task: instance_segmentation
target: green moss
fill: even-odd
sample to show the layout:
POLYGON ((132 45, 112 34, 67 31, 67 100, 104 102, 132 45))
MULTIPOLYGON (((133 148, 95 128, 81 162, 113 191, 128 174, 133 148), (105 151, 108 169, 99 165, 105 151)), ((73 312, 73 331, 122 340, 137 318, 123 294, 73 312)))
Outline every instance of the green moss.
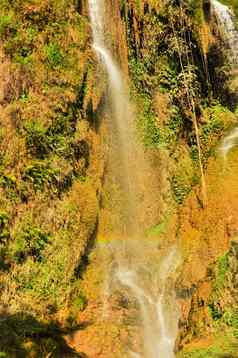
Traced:
POLYGON ((188 1, 188 6, 190 13, 191 11, 191 17, 192 15, 194 19, 196 24, 199 25, 200 25, 203 23, 204 19, 203 5, 203 1, 201 0, 192 0, 188 1))
POLYGON ((238 339, 238 310, 233 309, 235 308, 230 308, 225 311, 223 317, 223 321, 227 326, 232 328, 232 332, 235 338, 238 339))
POLYGON ((212 358, 233 357, 237 357, 236 352, 237 354, 237 345, 235 341, 230 335, 225 333, 221 334, 221 331, 219 331, 215 338, 215 342, 209 345, 209 347, 205 348, 186 348, 175 357, 180 358, 212 358))
POLYGON ((180 152, 180 153, 176 154, 180 156, 180 160, 174 173, 170 180, 171 188, 173 196, 174 199, 177 204, 182 204, 192 189, 193 185, 196 184, 196 178, 194 172, 193 164, 191 160, 186 152, 185 153, 180 152))
POLYGON ((13 16, 8 14, 9 15, 1 15, 0 18, 0 36, 2 37, 6 37, 15 33, 16 31, 16 25, 14 22, 13 16))
POLYGON ((226 275, 228 271, 229 267, 229 257, 227 252, 226 254, 225 254, 219 258, 218 263, 217 272, 216 276, 215 285, 218 289, 222 289, 223 286, 225 282, 226 275))
POLYGON ((224 352, 221 348, 210 348, 206 349, 198 349, 192 350, 189 352, 183 353, 177 357, 181 358, 219 358, 223 356, 222 354, 228 352, 224 352))
POLYGON ((154 226, 148 230, 147 229, 146 235, 150 237, 151 236, 153 237, 154 236, 156 237, 161 235, 161 234, 165 233, 167 228, 167 223, 165 222, 163 222, 154 226))
POLYGON ((54 68, 60 66, 62 66, 64 62, 64 57, 61 50, 59 45, 56 43, 49 43, 46 47, 45 45, 45 50, 47 58, 48 63, 50 67, 54 68))
POLYGON ((145 147, 148 148, 154 148, 158 147, 164 143, 162 131, 157 122, 156 113, 155 115, 150 97, 145 94, 143 95, 137 95, 138 104, 141 110, 138 114, 137 123, 138 129, 145 147))
POLYGON ((174 195, 175 202, 179 204, 182 204, 188 195, 191 190, 191 188, 190 184, 185 182, 183 178, 179 176, 173 176, 172 180, 171 181, 172 190, 174 195))

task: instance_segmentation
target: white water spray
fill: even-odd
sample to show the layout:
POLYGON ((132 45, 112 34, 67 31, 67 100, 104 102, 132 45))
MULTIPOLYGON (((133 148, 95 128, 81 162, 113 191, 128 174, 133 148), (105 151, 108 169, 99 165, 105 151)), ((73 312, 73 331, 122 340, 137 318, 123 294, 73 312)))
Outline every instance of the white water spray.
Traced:
POLYGON ((224 138, 220 147, 220 150, 224 158, 225 159, 230 151, 233 147, 238 146, 238 128, 236 127, 224 138))
POLYGON ((231 53, 230 59, 229 59, 231 63, 237 64, 238 62, 238 33, 235 24, 235 16, 233 12, 229 7, 222 4, 219 1, 215 0, 211 0, 212 9, 213 9, 215 15, 220 26, 221 34, 223 38, 223 39, 228 46, 231 53))
MULTIPOLYGON (((222 4, 216 0, 211 0, 212 9, 218 21, 223 39, 228 46, 230 53, 229 59, 230 63, 233 67, 238 65, 238 32, 235 25, 235 16, 233 12, 229 7, 222 4)), ((238 128, 236 127, 224 138, 219 149, 222 154, 225 159, 232 148, 238 145, 238 128)))
MULTIPOLYGON (((174 343, 177 333, 177 329, 176 325, 178 317, 178 312, 175 306, 173 308, 173 316, 172 318, 173 322, 171 322, 171 313, 170 316, 170 321, 166 314, 166 303, 172 303, 171 297, 166 296, 166 285, 169 275, 173 272, 176 267, 177 251, 174 247, 164 259, 161 265, 160 271, 157 277, 158 283, 155 287, 160 287, 160 293, 148 290, 148 287, 143 287, 139 277, 139 273, 121 268, 118 270, 117 275, 118 280, 125 286, 129 288, 138 302, 140 307, 144 330, 144 356, 147 358, 174 358, 174 343)), ((139 354, 138 357, 142 357, 139 354)))
MULTIPOLYGON (((143 250, 141 241, 133 240, 133 244, 129 243, 131 237, 119 244, 113 250, 113 254, 117 268, 114 272, 114 281, 121 286, 128 289, 128 293, 136 299, 139 305, 140 313, 142 319, 144 340, 143 341, 143 353, 130 352, 132 357, 159 358, 174 358, 174 354, 173 350, 177 332, 177 321, 178 317, 173 306, 173 312, 172 317, 168 312, 165 301, 171 299, 166 294, 166 282, 169 274, 173 271, 176 253, 176 250, 172 250, 165 258, 159 273, 153 272, 148 269, 150 262, 143 250), (148 283, 148 275, 153 282, 148 283), (155 280, 152 275, 156 274, 155 280)), ((134 136, 134 131, 132 122, 133 116, 130 107, 126 88, 124 83, 122 74, 118 66, 114 61, 110 52, 106 45, 104 35, 105 26, 104 22, 105 12, 103 0, 89 0, 89 8, 93 33, 93 47, 96 52, 99 59, 104 65, 108 77, 110 93, 110 99, 112 103, 112 110, 113 120, 116 130, 116 140, 118 140, 117 157, 119 157, 119 164, 121 173, 116 173, 117 176, 123 175, 123 189, 122 193, 129 208, 128 213, 131 218, 127 232, 134 237, 140 236, 143 230, 140 226, 138 212, 143 210, 143 205, 138 201, 138 197, 143 197, 144 201, 152 185, 152 180, 149 175, 150 171, 144 169, 148 167, 143 158, 142 152, 138 155, 138 149, 134 136), (143 176, 147 178, 148 184, 144 186, 142 196, 139 188, 141 184, 139 182, 143 176), (136 155, 139 162, 137 163, 135 159, 136 155)), ((156 200, 154 196, 149 199, 152 202, 156 200)), ((154 263, 158 268, 158 257, 154 263)), ((157 248, 151 250, 154 255, 157 248)))
MULTIPOLYGON (((104 65, 108 77, 110 93, 110 99, 112 106, 112 112, 115 135, 114 133, 114 140, 118 141, 117 166, 118 166, 116 175, 121 177, 121 185, 126 193, 127 197, 123 200, 125 201, 124 206, 127 206, 127 210, 131 213, 131 217, 135 216, 136 209, 134 204, 136 200, 134 193, 131 175, 131 164, 133 160, 132 156, 135 151, 133 140, 132 118, 126 89, 120 69, 113 59, 112 55, 106 45, 104 36, 105 26, 104 22, 105 14, 105 10, 103 0, 89 0, 89 6, 91 21, 93 32, 93 47, 97 54, 99 59, 104 65)), ((133 220, 130 221, 131 231, 135 232, 137 229, 135 221, 133 220)), ((134 183, 136 180, 136 173, 134 173, 134 183)))
POLYGON ((107 48, 105 44, 104 37, 104 20, 103 22, 105 12, 104 5, 102 0, 89 0, 89 7, 92 27, 93 33, 93 47, 101 60, 102 60, 105 66, 107 71, 113 104, 115 112, 115 119, 118 126, 122 127, 124 118, 120 116, 128 110, 128 103, 123 82, 122 76, 118 67, 114 61, 110 52, 107 48))

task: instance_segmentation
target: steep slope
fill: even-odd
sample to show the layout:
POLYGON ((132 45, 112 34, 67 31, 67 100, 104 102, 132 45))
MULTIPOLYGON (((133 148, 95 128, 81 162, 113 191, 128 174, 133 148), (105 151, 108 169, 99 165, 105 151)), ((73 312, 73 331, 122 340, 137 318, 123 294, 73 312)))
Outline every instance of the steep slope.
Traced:
MULTIPOLYGON (((100 229, 111 224, 110 212, 99 210, 105 200, 111 201, 111 193, 102 188, 110 135, 104 110, 107 94, 107 78, 91 46, 91 32, 86 1, 62 0, 40 1, 0 0, 0 205, 0 330, 5 333, 0 337, 0 350, 5 357, 64 357, 77 356, 100 357, 122 357, 127 346, 132 350, 140 345, 140 331, 134 318, 138 315, 138 302, 126 299, 126 289, 111 297, 111 315, 114 322, 107 326, 95 323, 102 311, 99 289, 108 290, 103 286, 108 262, 98 260, 95 244, 104 238, 96 238, 99 213, 100 217, 100 229)), ((159 0, 121 1, 114 0, 106 4, 107 42, 127 79, 135 109, 139 136, 157 171, 160 192, 154 194, 160 205, 157 213, 157 224, 148 230, 148 236, 160 238, 160 253, 173 242, 179 243, 181 253, 181 263, 176 275, 167 279, 172 290, 176 279, 177 301, 181 309, 180 330, 177 345, 181 357, 221 357, 225 354, 236 357, 237 348, 236 287, 233 281, 237 273, 236 261, 237 251, 237 165, 235 148, 225 164, 216 150, 226 131, 237 123, 237 88, 236 73, 227 65, 227 56, 217 22, 208 0, 178 1, 159 0), (222 328, 226 333, 224 342, 218 334, 222 328)), ((236 11, 235 2, 223 0, 224 4, 231 3, 236 11)), ((148 255, 155 256, 157 249, 149 251, 148 255)))
POLYGON ((76 312, 85 306, 86 300, 80 286, 79 279, 86 255, 94 240, 97 225, 98 203, 103 167, 103 161, 98 130, 103 99, 102 89, 98 87, 95 91, 95 58, 89 46, 90 30, 85 7, 73 1, 20 1, 1 1, 0 31, 1 35, 0 50, 1 54, 0 73, 0 104, 1 108, 0 139, 1 162, 0 167, 0 226, 1 328, 0 348, 10 357, 31 355, 31 348, 37 357, 44 356, 49 352, 55 356, 61 356, 58 346, 67 346, 63 339, 57 345, 57 337, 61 329, 58 322, 65 325, 67 319, 71 327, 76 312), (39 347, 35 346, 34 341, 38 341, 39 347), (49 321, 55 321, 51 328, 49 321))
MULTIPOLYGON (((236 252, 237 222, 236 218, 237 204, 237 162, 236 158, 237 152, 235 135, 236 129, 230 132, 217 150, 217 155, 214 159, 209 161, 206 177, 208 185, 208 200, 206 208, 202 210, 197 206, 195 198, 191 196, 187 203, 185 211, 181 211, 182 215, 181 219, 180 234, 183 244, 183 250, 186 258, 184 264, 182 273, 178 282, 178 295, 181 299, 182 305, 180 348, 185 346, 179 357, 237 357, 236 317, 237 313, 235 276, 237 271, 236 264, 236 252)), ((236 93, 237 67, 236 56, 231 39, 236 35, 236 30, 232 22, 230 26, 234 29, 233 34, 226 32, 226 15, 229 21, 236 22, 231 10, 215 2, 215 6, 221 6, 221 19, 216 12, 218 30, 223 41, 223 51, 229 74, 229 80, 226 87, 231 91, 227 98, 236 99, 236 93), (224 23, 220 22, 224 13, 224 23)), ((233 106, 232 101, 228 102, 233 106)))

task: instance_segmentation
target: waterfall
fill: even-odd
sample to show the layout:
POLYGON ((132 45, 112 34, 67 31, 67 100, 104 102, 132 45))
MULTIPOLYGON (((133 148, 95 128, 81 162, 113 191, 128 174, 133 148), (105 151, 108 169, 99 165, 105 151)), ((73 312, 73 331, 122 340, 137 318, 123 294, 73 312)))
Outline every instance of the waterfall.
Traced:
MULTIPOLYGON (((160 269, 157 278, 157 285, 154 281, 154 287, 159 287, 159 292, 154 293, 149 291, 148 288, 143 287, 143 284, 140 279, 141 271, 134 268, 130 269, 126 267, 119 267, 117 274, 118 280, 131 291, 134 297, 136 297, 140 307, 142 320, 143 321, 144 345, 143 357, 150 358, 174 358, 174 344, 177 333, 177 326, 178 312, 174 303, 176 302, 166 295, 166 284, 169 276, 175 269, 177 261, 177 250, 173 247, 168 255, 164 257, 163 261, 160 265, 160 269), (171 304, 170 310, 173 309, 173 314, 168 310, 167 303, 171 304)), ((145 267, 141 268, 145 270, 145 267)))
POLYGON ((238 145, 238 129, 236 126, 223 140, 220 147, 220 150, 224 158, 224 160, 227 156, 230 150, 234 147, 238 145))
MULTIPOLYGON (((221 35, 224 41, 228 46, 230 54, 229 59, 230 63, 233 67, 237 66, 238 62, 238 32, 235 25, 235 16, 233 12, 229 7, 222 4, 216 0, 211 0, 212 9, 217 19, 220 29, 221 35)), ((223 140, 219 149, 222 154, 225 159, 232 148, 238 145, 238 129, 236 126, 223 140)))
POLYGON ((107 75, 109 87, 109 100, 111 104, 111 112, 109 116, 111 121, 113 141, 111 153, 111 173, 116 184, 120 185, 120 199, 122 203, 117 202, 117 206, 122 206, 114 216, 119 217, 122 211, 126 217, 118 220, 119 229, 115 230, 120 240, 110 246, 114 262, 111 274, 111 282, 122 290, 126 290, 126 294, 136 299, 139 307, 142 322, 143 338, 143 343, 140 350, 127 352, 129 356, 151 358, 174 358, 173 350, 176 337, 178 316, 173 297, 166 294, 167 281, 170 274, 175 268, 177 250, 173 249, 169 252, 166 252, 159 270, 159 259, 158 244, 155 240, 151 243, 146 242, 144 222, 140 216, 148 217, 152 211, 156 215, 160 208, 155 208, 156 202, 156 194, 153 190, 153 184, 158 182, 157 178, 145 157, 144 153, 137 140, 133 120, 134 115, 130 105, 128 93, 121 70, 114 60, 112 54, 106 44, 105 33, 105 10, 103 0, 89 0, 89 10, 93 35, 93 47, 100 62, 103 66, 107 75), (170 303, 173 308, 171 311, 166 303, 170 303))
MULTIPOLYGON (((130 175, 131 169, 131 164, 135 158, 133 158, 135 151, 135 145, 133 139, 134 135, 131 123, 132 115, 130 108, 126 89, 120 69, 113 59, 112 55, 106 46, 104 36, 105 27, 104 22, 105 10, 103 0, 89 0, 89 8, 93 33, 93 47, 97 54, 99 59, 105 67, 109 82, 110 100, 112 103, 112 113, 114 125, 114 140, 118 142, 117 149, 117 178, 121 177, 121 184, 123 191, 128 196, 124 200, 124 208, 129 212, 128 216, 132 218, 136 216, 136 209, 134 204, 136 200, 132 186, 135 185, 136 179, 136 172, 134 172, 133 183, 130 175)), ((130 222, 130 230, 134 232, 137 230, 136 224, 133 218, 130 222)))
POLYGON ((219 1, 215 0, 211 0, 212 9, 213 9, 215 15, 220 26, 221 34, 231 53, 231 55, 229 59, 231 63, 236 64, 238 63, 238 33, 236 29, 235 22, 235 16, 231 9, 229 7, 222 4, 219 1))

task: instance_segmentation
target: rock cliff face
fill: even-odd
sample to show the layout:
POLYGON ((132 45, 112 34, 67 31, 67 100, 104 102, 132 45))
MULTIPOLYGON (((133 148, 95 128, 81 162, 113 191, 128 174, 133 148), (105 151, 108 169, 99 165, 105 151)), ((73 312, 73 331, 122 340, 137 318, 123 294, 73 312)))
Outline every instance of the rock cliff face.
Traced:
POLYGON ((0 79, 0 109, 1 113, 0 130, 0 226, 1 328, 0 350, 12 357, 24 356, 39 349, 35 356, 45 356, 56 344, 55 356, 61 356, 60 350, 68 347, 62 338, 58 345, 56 335, 60 328, 58 322, 52 329, 48 343, 49 320, 64 323, 87 303, 80 287, 79 282, 82 266, 88 251, 94 240, 96 232, 100 190, 104 164, 103 154, 100 143, 99 125, 103 118, 101 114, 103 103, 103 88, 95 85, 96 61, 90 46, 90 27, 86 13, 86 5, 72 1, 24 1, 2 1, 0 16, 0 79), (43 336, 36 349, 33 342, 38 340, 35 333, 43 336))
MULTIPOLYGON (((64 0, 38 1, 0 0, 0 168, 0 329, 5 332, 0 338, 0 352, 7 357, 70 357, 83 352, 90 357, 110 357, 112 346, 118 356, 122 358, 122 345, 131 342, 136 346, 139 333, 130 341, 134 329, 128 332, 122 327, 107 327, 102 337, 107 337, 105 347, 94 337, 101 337, 102 326, 93 324, 98 312, 97 286, 103 279, 95 267, 101 266, 93 257, 96 237, 104 170, 107 164, 107 128, 104 123, 107 92, 107 80, 104 71, 91 47, 91 32, 86 1, 64 0), (77 331, 74 339, 66 334, 77 331), (89 319, 93 323, 87 331, 89 319)), ((232 150, 225 163, 219 155, 219 142, 227 130, 237 124, 237 95, 236 72, 227 66, 227 54, 209 0, 189 1, 146 0, 134 1, 106 1, 106 15, 108 45, 111 49, 127 80, 136 113, 138 132, 145 149, 155 158, 161 190, 160 195, 161 209, 158 215, 158 227, 153 229, 161 239, 164 246, 171 241, 178 242, 181 253, 181 264, 172 280, 176 282, 176 294, 181 310, 177 348, 179 357, 208 357, 237 356, 237 246, 238 224, 236 217, 238 201, 236 149, 232 150), (224 336, 218 334, 223 329, 224 336)), ((115 297, 113 316, 122 315, 124 320, 132 320, 131 311, 136 312, 136 302, 123 302, 123 295, 115 297)), ((235 6, 231 1, 223 1, 235 6)))

